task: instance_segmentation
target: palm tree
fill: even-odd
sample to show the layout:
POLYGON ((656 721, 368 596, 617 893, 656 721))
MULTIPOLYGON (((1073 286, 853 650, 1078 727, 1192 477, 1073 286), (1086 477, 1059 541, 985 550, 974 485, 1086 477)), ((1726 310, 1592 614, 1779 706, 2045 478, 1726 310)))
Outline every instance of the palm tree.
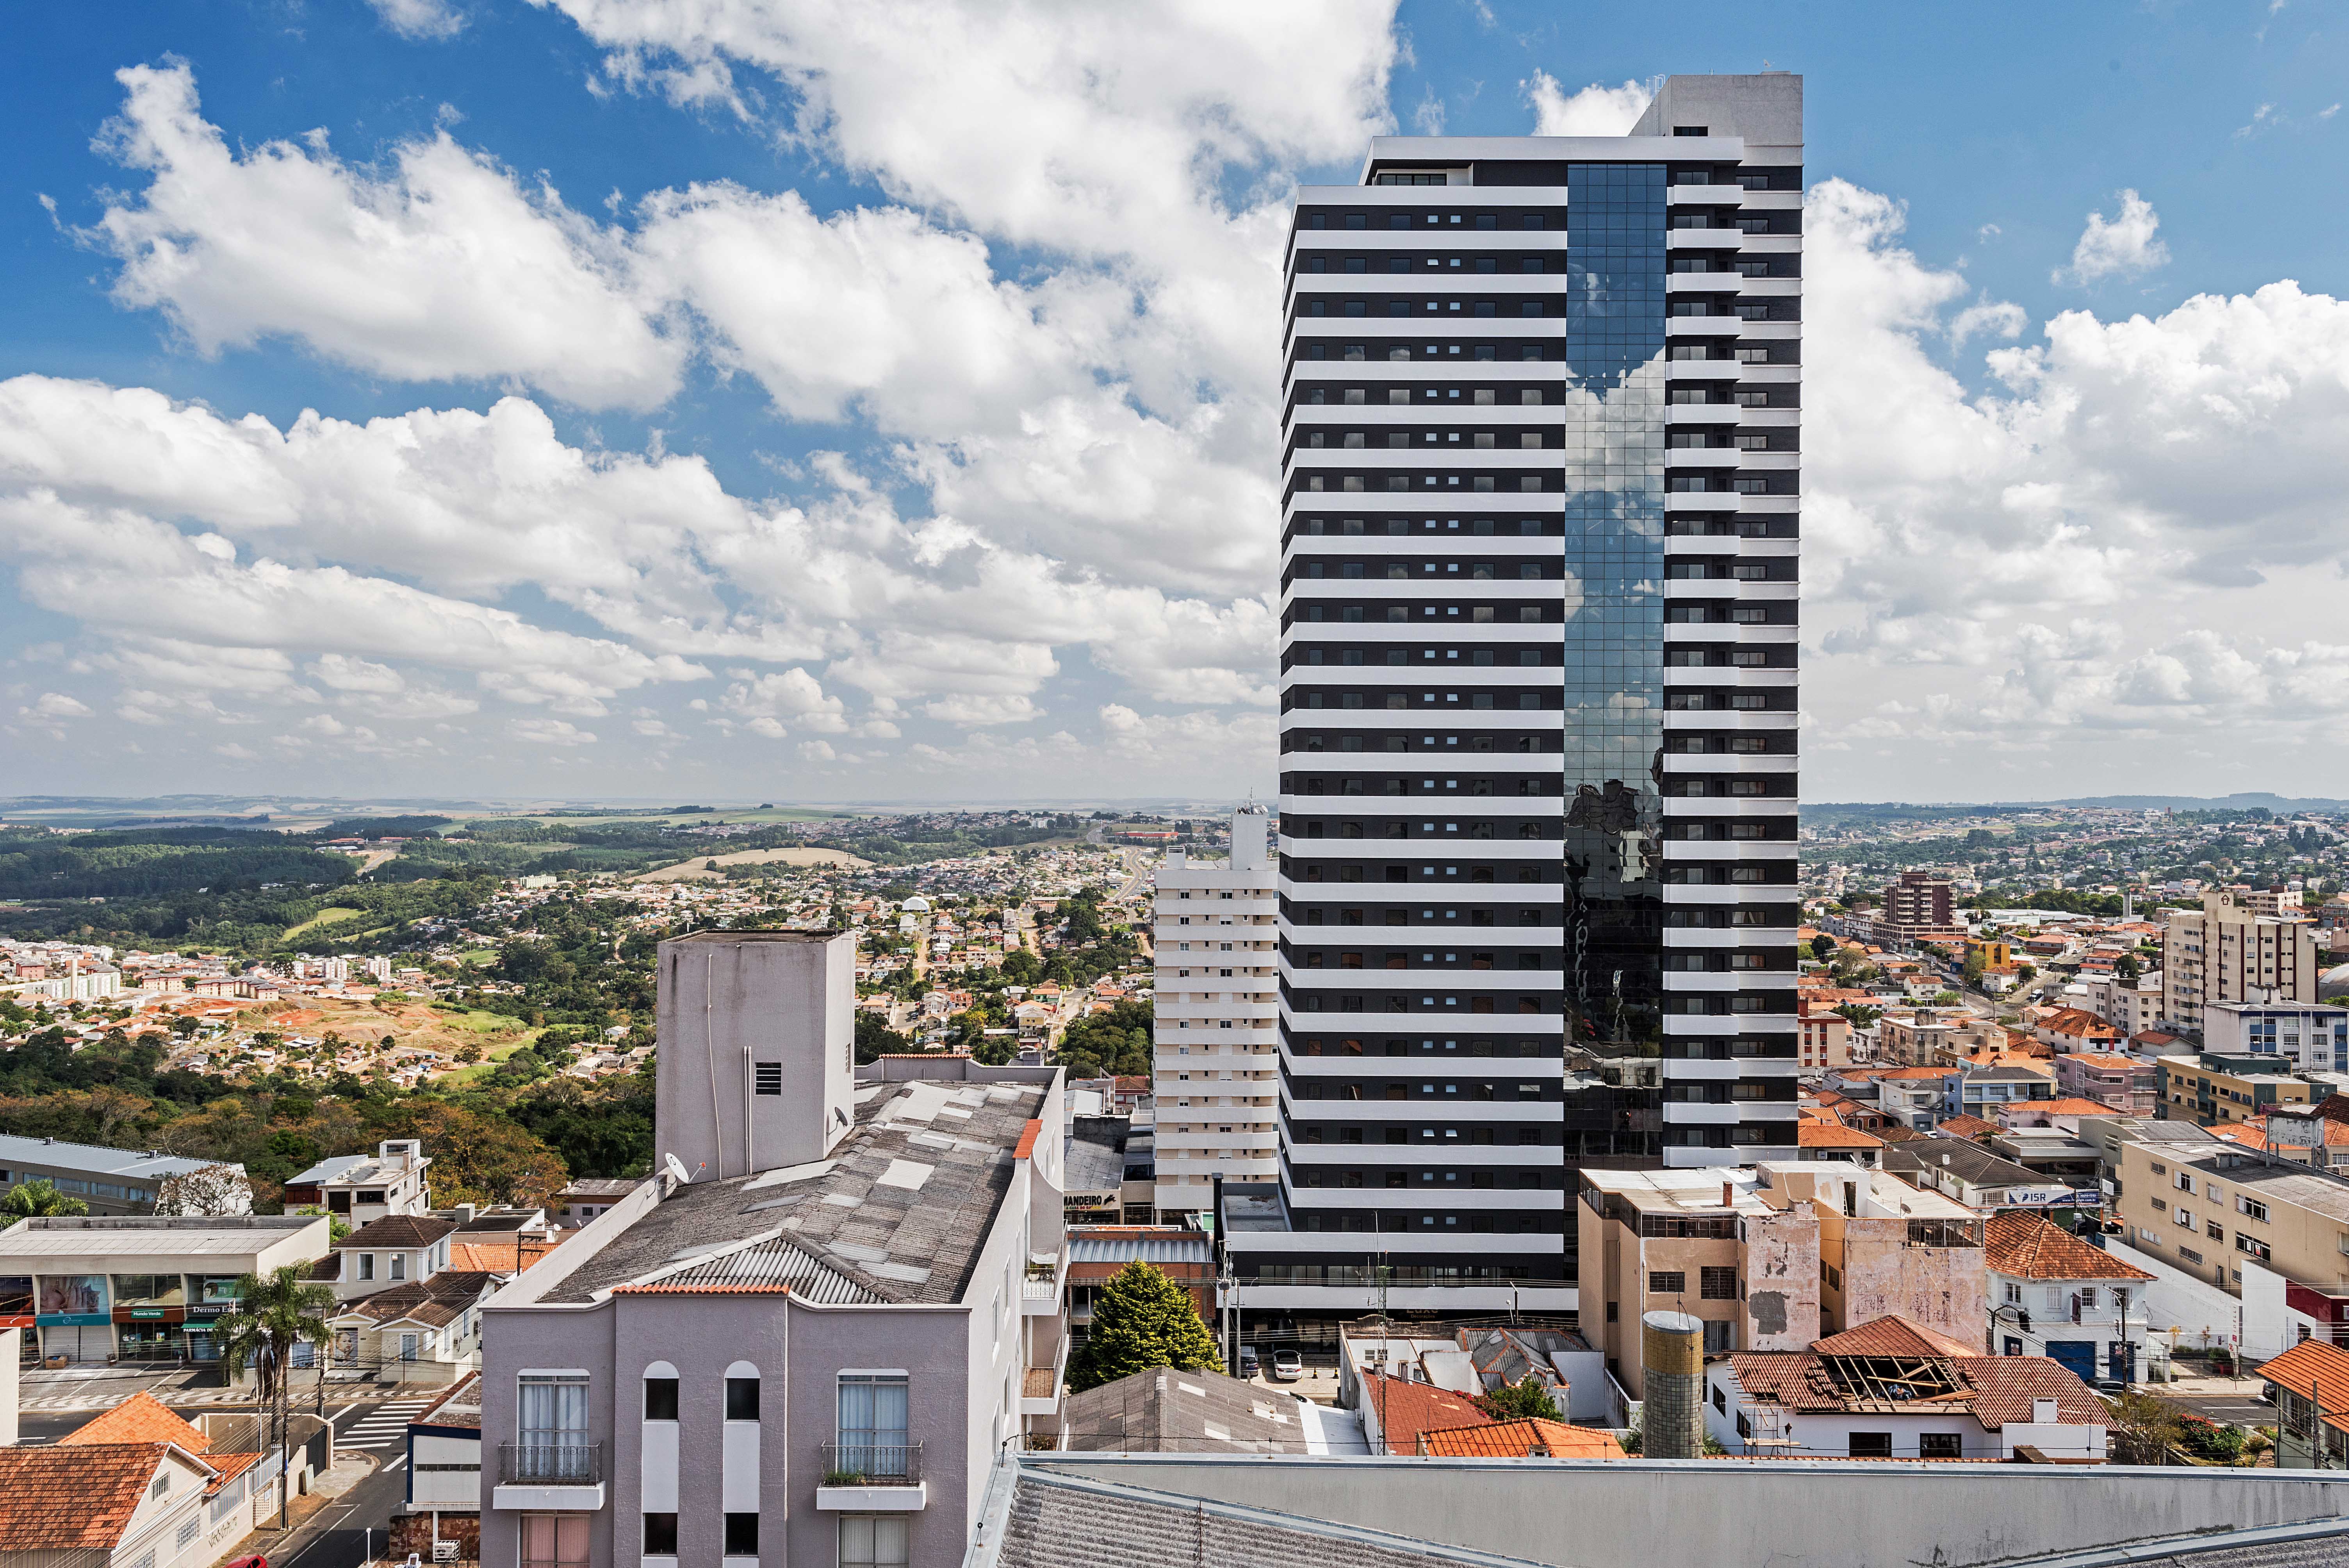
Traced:
POLYGON ((17 1183, 0 1197, 0 1226, 12 1223, 18 1218, 87 1215, 88 1204, 83 1200, 60 1192, 49 1180, 39 1179, 17 1183))
POLYGON ((226 1373, 233 1380, 251 1364, 255 1368, 255 1416, 270 1411, 274 1442, 282 1449, 280 1472, 281 1525, 290 1500, 285 1473, 290 1467, 288 1404, 294 1348, 299 1342, 324 1343, 329 1332, 323 1315, 336 1299, 330 1287, 304 1279, 304 1265, 287 1264, 264 1276, 246 1274, 234 1286, 238 1306, 218 1320, 214 1331, 226 1373))

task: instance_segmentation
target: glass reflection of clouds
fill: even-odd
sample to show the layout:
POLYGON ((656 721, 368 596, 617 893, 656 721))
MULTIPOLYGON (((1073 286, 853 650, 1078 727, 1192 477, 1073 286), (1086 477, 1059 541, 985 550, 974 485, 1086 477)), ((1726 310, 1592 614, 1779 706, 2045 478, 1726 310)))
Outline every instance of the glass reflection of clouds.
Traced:
POLYGON ((1567 1032, 1573 1042, 1653 1053, 1660 1049, 1661 998, 1661 803, 1665 366, 1665 170, 1661 164, 1577 164, 1569 167, 1564 444, 1566 616, 1564 768, 1566 793, 1564 952, 1567 1032))

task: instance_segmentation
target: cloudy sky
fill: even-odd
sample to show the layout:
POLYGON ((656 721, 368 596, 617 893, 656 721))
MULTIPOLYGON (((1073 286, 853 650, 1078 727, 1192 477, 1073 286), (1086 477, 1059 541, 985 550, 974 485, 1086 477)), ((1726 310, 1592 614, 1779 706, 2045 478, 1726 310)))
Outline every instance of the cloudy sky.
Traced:
POLYGON ((1806 794, 1816 800, 2016 799, 2117 791, 2349 793, 2343 480, 2349 462, 2349 211, 2335 189, 2349 143, 2349 29, 2340 7, 2292 0, 1982 6, 1889 15, 1878 4, 1673 7, 1456 0, 1086 5, 1003 0, 136 0, 17 11, 0 77, 0 723, 11 764, 0 790, 941 799, 1235 794, 1272 781, 1278 249, 1294 185, 1350 178, 1372 133, 1619 132, 1663 72, 1787 67, 1808 77, 1806 794))

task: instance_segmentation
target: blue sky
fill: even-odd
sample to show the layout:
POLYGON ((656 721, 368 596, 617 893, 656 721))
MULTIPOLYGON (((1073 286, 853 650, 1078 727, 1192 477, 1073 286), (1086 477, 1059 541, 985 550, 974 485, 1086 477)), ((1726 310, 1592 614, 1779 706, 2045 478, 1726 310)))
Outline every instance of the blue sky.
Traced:
POLYGON ((1431 3, 1150 14, 1019 5, 668 5, 658 0, 254 0, 26 12, 0 68, 0 255, 1 711, 23 789, 913 799, 1234 794, 1271 781, 1272 260, 1288 186, 1348 175, 1371 130, 1525 133, 1543 110, 1601 115, 1626 100, 1577 96, 1680 70, 1787 68, 1806 74, 1813 206, 1806 480, 1808 796, 1977 799, 2141 789, 2338 793, 2338 479, 2349 335, 2339 292, 2349 36, 2337 5, 1673 7, 1431 3))

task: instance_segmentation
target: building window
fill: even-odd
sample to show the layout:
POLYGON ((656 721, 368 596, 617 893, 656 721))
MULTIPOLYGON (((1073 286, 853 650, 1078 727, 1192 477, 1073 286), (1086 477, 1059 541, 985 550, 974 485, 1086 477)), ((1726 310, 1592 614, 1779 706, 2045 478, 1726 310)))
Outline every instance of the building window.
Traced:
POLYGON ((755 1557, 759 1551, 759 1515, 754 1511, 730 1511, 723 1515, 723 1555, 730 1557, 755 1557))
POLYGON ((526 1513, 522 1519, 521 1568, 585 1568, 589 1561, 589 1515, 568 1511, 564 1513, 526 1513))
POLYGON ((838 1452, 833 1469, 869 1477, 902 1477, 909 1474, 907 1380, 901 1375, 842 1375, 838 1389, 838 1452))
POLYGON ((643 1554, 649 1556, 674 1556, 678 1551, 678 1515, 673 1512, 648 1512, 643 1515, 643 1554))
POLYGON ((1648 1292, 1655 1295, 1674 1295, 1685 1294, 1686 1285, 1684 1271, 1651 1271, 1649 1276, 1648 1292))
POLYGON ((678 1420, 678 1379, 674 1377, 647 1377, 645 1380, 644 1418, 647 1420, 678 1420))
POLYGON ((376 1277, 375 1269, 375 1258, 372 1253, 361 1253, 356 1254, 357 1270, 357 1278, 360 1281, 371 1281, 376 1277))
POLYGON ((725 1419, 755 1421, 760 1418, 760 1377, 730 1376, 725 1380, 725 1419))
POLYGON ((1848 1435, 1848 1457, 1856 1459, 1879 1458, 1888 1459, 1892 1456, 1892 1436, 1890 1432, 1865 1432, 1854 1431, 1848 1435))
POLYGON ((399 1253, 389 1253, 389 1280, 399 1281, 406 1279, 407 1254, 399 1253))
POLYGON ((909 1563, 907 1522, 903 1515, 843 1515, 839 1522, 839 1568, 904 1568, 909 1563))
POLYGON ((587 1445, 587 1380, 584 1377, 554 1374, 524 1375, 520 1378, 519 1429, 523 1458, 533 1482, 545 1484, 585 1483, 592 1475, 591 1450, 587 1445))
POLYGON ((1700 1297, 1705 1300, 1737 1300, 1737 1275, 1734 1266, 1704 1266, 1700 1269, 1700 1297))
POLYGON ((1941 1459, 1955 1460, 1962 1457, 1962 1439, 1959 1433, 1920 1433, 1920 1457, 1925 1459, 1941 1459))

